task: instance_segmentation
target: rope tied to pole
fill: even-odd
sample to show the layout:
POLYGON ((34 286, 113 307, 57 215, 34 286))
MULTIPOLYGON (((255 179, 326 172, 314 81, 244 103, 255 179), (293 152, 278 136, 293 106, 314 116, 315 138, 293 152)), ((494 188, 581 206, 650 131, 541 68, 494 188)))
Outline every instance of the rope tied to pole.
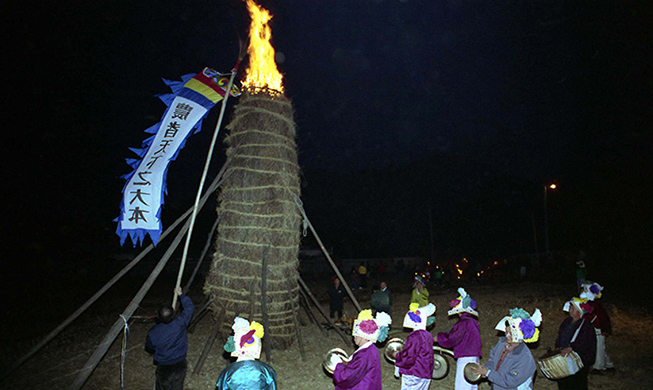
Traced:
MULTIPOLYGON (((307 230, 309 226, 308 218, 307 217, 304 211, 303 207, 303 203, 301 199, 295 194, 291 192, 292 195, 295 203, 300 211, 300 212, 302 216, 302 226, 303 230, 302 231, 303 237, 307 237, 307 230)), ((284 183, 285 187, 290 193, 290 190, 285 182, 284 183)))
POLYGON ((127 318, 121 313, 120 316, 124 322, 123 338, 122 342, 121 357, 120 372, 120 376, 121 390, 125 390, 124 381, 124 373, 125 369, 124 369, 126 358, 127 342, 127 338, 129 330, 129 326, 127 318))

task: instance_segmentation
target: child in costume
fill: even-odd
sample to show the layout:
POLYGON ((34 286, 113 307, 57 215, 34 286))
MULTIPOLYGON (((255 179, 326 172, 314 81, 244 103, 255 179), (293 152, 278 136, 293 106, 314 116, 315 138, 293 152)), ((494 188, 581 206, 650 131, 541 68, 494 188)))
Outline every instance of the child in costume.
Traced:
POLYGON ((434 340, 432 336, 425 328, 435 322, 435 317, 431 316, 436 312, 436 307, 432 304, 422 307, 418 307, 416 303, 412 303, 408 312, 404 318, 403 327, 415 329, 408 336, 403 349, 395 356, 395 376, 402 375, 402 390, 427 390, 430 384, 434 366, 434 361, 433 348, 434 340))
POLYGON ((588 300, 588 305, 592 308, 592 312, 585 314, 584 318, 591 322, 595 329, 596 337, 597 341, 596 358, 595 362, 592 368, 596 372, 614 369, 614 365, 607 352, 605 344, 605 337, 611 335, 611 323, 610 318, 601 301, 603 287, 596 283, 589 282, 582 285, 582 290, 580 297, 588 300))
POLYGON ((532 316, 520 308, 510 309, 510 315, 503 318, 494 329, 505 332, 505 337, 501 337, 496 346, 492 349, 487 363, 474 371, 478 374, 488 378, 492 385, 493 390, 528 390, 533 388, 533 383, 537 367, 532 353, 524 343, 536 342, 539 338, 539 329, 542 319, 541 312, 537 308, 532 316))
POLYGON ((378 341, 383 342, 387 337, 390 325, 392 321, 390 316, 383 312, 377 313, 376 318, 372 317, 372 311, 368 309, 360 312, 358 317, 354 322, 352 333, 355 343, 358 347, 347 364, 341 363, 336 364, 333 375, 336 390, 352 389, 361 390, 382 390, 382 383, 380 356, 378 350, 374 343, 378 341))
POLYGON ((475 390, 478 388, 476 384, 471 384, 464 379, 464 368, 468 363, 473 362, 478 363, 479 359, 482 355, 481 348, 480 326, 475 318, 479 315, 475 310, 476 306, 476 302, 469 296, 463 288, 459 288, 458 291, 460 295, 457 299, 450 302, 451 310, 448 311, 448 315, 460 315, 458 322, 446 332, 437 333, 437 341, 440 346, 454 351, 454 356, 457 360, 457 365, 455 385, 455 390, 475 390))
POLYGON ((258 360, 260 357, 262 344, 261 339, 264 335, 264 330, 262 325, 254 321, 250 322, 240 317, 236 317, 233 324, 234 336, 230 336, 224 348, 226 352, 230 352, 232 356, 237 357, 237 361, 229 365, 221 372, 216 385, 216 390, 276 390, 276 372, 268 365, 258 360))

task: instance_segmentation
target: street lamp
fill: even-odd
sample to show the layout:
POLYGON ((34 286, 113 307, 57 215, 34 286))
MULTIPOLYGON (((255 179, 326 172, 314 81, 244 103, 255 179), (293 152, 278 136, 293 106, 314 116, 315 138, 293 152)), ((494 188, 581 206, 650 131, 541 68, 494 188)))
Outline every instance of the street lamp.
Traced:
POLYGON ((547 204, 548 190, 555 190, 558 186, 554 183, 544 184, 544 226, 545 244, 545 248, 547 261, 550 265, 552 262, 552 256, 550 250, 549 244, 548 221, 547 204))

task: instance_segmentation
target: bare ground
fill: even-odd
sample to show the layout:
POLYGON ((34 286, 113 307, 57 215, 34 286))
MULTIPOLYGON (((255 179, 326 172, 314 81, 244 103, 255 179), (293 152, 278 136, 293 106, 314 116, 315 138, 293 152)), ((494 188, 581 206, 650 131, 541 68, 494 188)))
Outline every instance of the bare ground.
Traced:
MULTIPOLYGON (((66 389, 118 316, 120 308, 114 304, 110 309, 83 316, 0 384, 3 389, 66 389)), ((541 329, 541 339, 532 349, 534 356, 539 357, 545 353, 547 346, 553 346, 558 326, 566 315, 561 309, 563 304, 573 293, 573 287, 535 283, 521 283, 490 286, 471 286, 466 289, 478 303, 484 357, 498 341, 494 326, 512 307, 522 307, 531 312, 537 307, 542 311, 544 320, 541 329)), ((614 335, 607 339, 608 350, 617 368, 615 373, 589 376, 590 389, 642 389, 653 388, 651 372, 653 353, 653 319, 640 308, 607 300, 605 303, 613 321, 614 335)), ((279 389, 333 389, 332 377, 323 370, 321 363, 326 351, 339 346, 350 353, 354 351, 353 342, 346 343, 331 329, 326 336, 301 313, 307 325, 300 328, 306 354, 305 360, 301 359, 297 343, 288 351, 273 350, 269 364, 276 370, 279 389)), ((143 342, 152 322, 142 317, 150 316, 159 303, 157 297, 145 299, 136 314, 137 318, 131 321, 127 339, 124 381, 126 389, 153 389, 154 369, 151 357, 143 349, 143 342)), ((216 342, 199 375, 190 375, 209 335, 212 324, 207 315, 189 336, 187 389, 212 389, 221 370, 231 362, 223 352, 224 337, 216 342)), ((120 374, 122 337, 118 337, 83 389, 120 389, 120 374)), ((42 333, 29 339, 9 340, 4 337, 0 361, 5 368, 23 355, 52 328, 43 328, 42 333)), ((456 320, 447 318, 448 301, 457 296, 455 289, 432 289, 431 301, 438 305, 436 326, 430 331, 434 334, 448 329, 456 320)), ((393 336, 404 337, 408 334, 399 328, 409 301, 409 290, 393 289, 393 336)), ((383 385, 388 389, 400 389, 400 380, 393 377, 393 366, 382 358, 383 385)), ((446 378, 431 383, 430 389, 454 389, 455 362, 449 357, 450 371, 446 378)), ((535 384, 535 389, 557 389, 556 383, 538 375, 535 384)), ((328 311, 328 304, 321 285, 313 285, 312 289, 320 297, 324 310, 328 311)), ((356 290, 357 297, 364 308, 369 300, 369 290, 356 290)), ((355 312, 351 303, 345 302, 345 316, 353 317, 355 312)), ((490 389, 489 383, 481 383, 480 389, 490 389)), ((383 353, 383 345, 379 345, 379 352, 383 353)))

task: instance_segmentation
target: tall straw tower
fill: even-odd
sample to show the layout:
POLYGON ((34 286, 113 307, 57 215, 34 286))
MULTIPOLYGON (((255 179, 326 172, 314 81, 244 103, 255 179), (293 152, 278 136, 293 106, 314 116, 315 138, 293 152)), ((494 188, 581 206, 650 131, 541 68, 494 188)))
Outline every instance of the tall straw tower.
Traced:
POLYGON ((248 52, 249 65, 241 99, 227 128, 229 132, 226 141, 228 145, 227 155, 233 159, 225 174, 226 179, 218 196, 219 204, 217 211, 220 219, 212 265, 203 290, 213 298, 213 313, 219 312, 221 306, 226 306, 226 319, 232 319, 236 314, 262 323, 262 293, 264 288, 270 327, 266 330, 266 338, 275 348, 286 349, 295 339, 292 301, 297 302, 298 287, 297 276, 301 216, 294 201, 300 196, 299 172, 295 139, 296 133, 291 102, 283 95, 282 79, 274 61, 274 50, 270 43, 269 13, 247 0, 252 22, 248 52), (267 270, 265 287, 262 283, 264 262, 267 270))

